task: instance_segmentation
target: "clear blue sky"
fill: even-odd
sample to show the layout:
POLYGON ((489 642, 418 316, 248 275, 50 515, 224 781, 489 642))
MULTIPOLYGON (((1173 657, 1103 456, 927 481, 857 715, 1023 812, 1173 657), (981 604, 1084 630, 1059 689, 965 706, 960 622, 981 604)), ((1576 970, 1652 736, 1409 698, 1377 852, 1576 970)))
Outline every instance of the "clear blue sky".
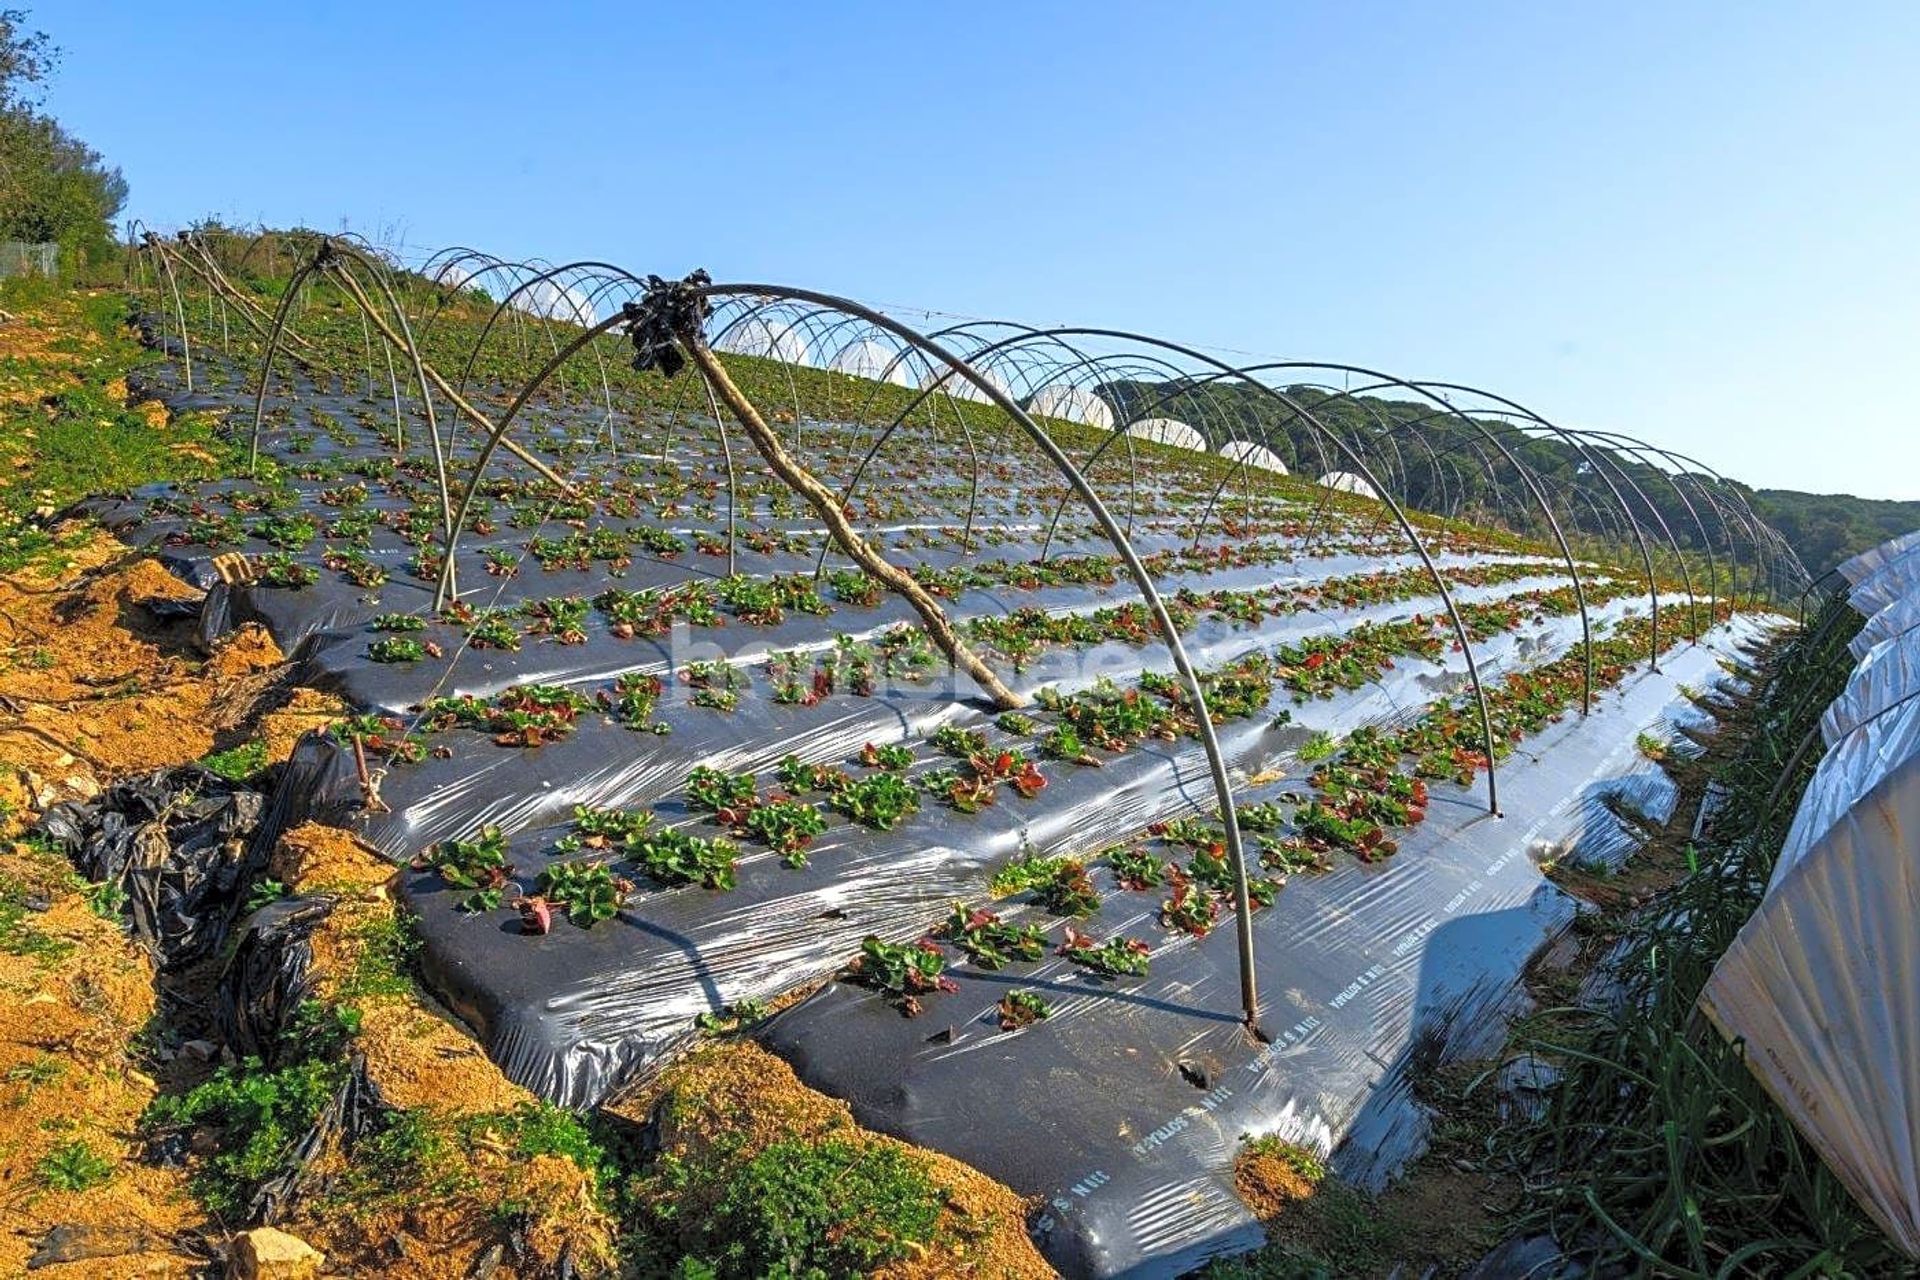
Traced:
POLYGON ((638 270, 815 285, 871 302, 1042 322, 1094 322, 1260 354, 1332 359, 1495 388, 1569 424, 1635 431, 1756 484, 1920 499, 1920 401, 1905 374, 1920 352, 1920 4, 993 4, 251 3, 43 1, 31 13, 68 51, 47 105, 126 171, 133 213, 164 226, 206 215, 398 234, 415 246, 465 242, 511 256, 606 257, 638 270))

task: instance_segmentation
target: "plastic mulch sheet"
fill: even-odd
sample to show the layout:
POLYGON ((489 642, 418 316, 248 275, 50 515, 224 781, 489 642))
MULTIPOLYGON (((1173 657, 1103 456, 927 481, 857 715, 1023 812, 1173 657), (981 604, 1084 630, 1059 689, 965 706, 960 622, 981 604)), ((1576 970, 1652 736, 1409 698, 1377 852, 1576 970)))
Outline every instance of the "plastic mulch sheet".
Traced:
MULTIPOLYGON (((1257 1246, 1262 1231, 1233 1191, 1233 1163, 1243 1136, 1273 1134, 1335 1152, 1336 1172, 1377 1187, 1424 1143, 1425 1120, 1411 1089, 1422 1068, 1497 1047, 1528 959, 1575 915, 1574 902, 1543 879, 1538 858, 1583 855, 1597 811, 1645 763, 1632 748, 1636 734, 1669 724, 1682 684, 1713 686, 1722 675, 1715 663, 1757 632, 1744 622, 1669 656, 1659 674, 1639 674, 1584 721, 1574 716, 1529 741, 1501 773, 1504 819, 1488 816, 1477 794, 1438 791, 1427 822, 1405 834, 1400 853, 1378 865, 1345 864, 1320 877, 1295 877, 1254 923, 1267 1045, 1251 1042, 1239 1024, 1234 932, 1227 921, 1204 939, 1160 942, 1145 980, 1096 980, 1062 959, 990 972, 958 964, 956 993, 929 997, 924 1014, 909 1020, 864 988, 836 983, 772 1021, 763 1037, 812 1086, 848 1099, 861 1123, 958 1157, 1049 1206, 1036 1231, 1050 1260, 1068 1276, 1176 1276, 1212 1256, 1257 1246), (1014 1032, 1001 1031, 996 1005, 1010 989, 1033 990, 1054 1004, 1051 1017, 1014 1032)), ((1160 896, 1113 891, 1084 929, 1091 935, 1165 937, 1152 927, 1160 896)), ((1617 838, 1601 823, 1602 852, 1617 838)))

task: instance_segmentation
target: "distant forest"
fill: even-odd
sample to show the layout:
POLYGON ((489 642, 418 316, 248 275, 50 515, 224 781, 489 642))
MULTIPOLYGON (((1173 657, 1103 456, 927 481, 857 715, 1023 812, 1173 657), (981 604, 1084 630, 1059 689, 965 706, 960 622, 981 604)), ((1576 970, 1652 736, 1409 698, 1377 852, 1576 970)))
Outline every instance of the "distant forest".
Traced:
POLYGON ((1750 499, 1757 513, 1781 532, 1793 546, 1810 572, 1819 575, 1852 555, 1920 526, 1920 501, 1873 500, 1844 495, 1814 494, 1791 490, 1760 489, 1750 499))
MULTIPOLYGON (((1625 535, 1612 494, 1617 489, 1649 531, 1663 521, 1674 541, 1690 551, 1704 549, 1703 525, 1717 541, 1720 529, 1703 486, 1674 482, 1669 466, 1690 470, 1684 460, 1669 461, 1629 441, 1605 448, 1522 431, 1513 419, 1476 412, 1470 424, 1428 402, 1364 395, 1350 396, 1324 387, 1295 385, 1284 393, 1350 442, 1368 441, 1364 456, 1397 497, 1420 509, 1537 531, 1541 526, 1531 494, 1506 457, 1518 458, 1538 479, 1563 519, 1589 533, 1625 535)), ((1350 467, 1283 402, 1243 381, 1115 382, 1099 388, 1101 395, 1119 408, 1121 422, 1146 417, 1174 418, 1200 431, 1215 449, 1230 439, 1262 441, 1293 471, 1312 477, 1350 467)), ((1755 490, 1728 476, 1758 516, 1780 531, 1812 574, 1819 575, 1849 556, 1920 525, 1920 501, 1883 501, 1782 490, 1755 490)))

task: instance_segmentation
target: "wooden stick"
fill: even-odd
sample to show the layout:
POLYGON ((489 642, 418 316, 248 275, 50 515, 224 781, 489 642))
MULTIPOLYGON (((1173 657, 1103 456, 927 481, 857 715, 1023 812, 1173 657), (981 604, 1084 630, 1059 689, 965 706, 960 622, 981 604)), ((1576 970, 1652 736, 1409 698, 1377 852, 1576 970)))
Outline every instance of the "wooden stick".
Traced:
POLYGON ((938 604, 913 577, 881 556, 851 525, 834 494, 789 453, 742 391, 736 386, 697 330, 680 335, 680 342, 721 399, 725 401, 777 476, 811 504, 838 544, 868 573, 908 600, 921 617, 934 643, 989 694, 997 706, 1005 711, 1025 706, 1025 699, 1005 685, 984 662, 965 645, 938 604))

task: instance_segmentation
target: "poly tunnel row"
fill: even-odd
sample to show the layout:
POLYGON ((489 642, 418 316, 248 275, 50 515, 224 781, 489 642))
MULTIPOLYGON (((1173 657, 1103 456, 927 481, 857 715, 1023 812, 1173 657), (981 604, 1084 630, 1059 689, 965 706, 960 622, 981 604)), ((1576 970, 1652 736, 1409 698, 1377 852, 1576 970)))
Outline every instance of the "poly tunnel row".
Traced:
POLYGON ((641 278, 606 264, 512 264, 457 250, 409 268, 339 236, 147 238, 137 259, 184 402, 223 406, 257 456, 256 478, 138 495, 101 513, 156 540, 177 571, 211 586, 206 631, 257 620, 358 715, 300 748, 273 801, 273 830, 312 816, 353 828, 402 863, 429 979, 513 1076, 564 1102, 591 1104, 696 1035, 699 1018, 750 1010, 837 972, 843 977, 770 1023, 768 1042, 873 1124, 963 1156, 1049 1205, 1048 1254, 1075 1275, 1164 1268, 1244 1239, 1250 1222, 1219 1173, 1240 1133, 1285 1129, 1389 1167, 1410 1125, 1374 1096, 1378 1063, 1404 1061, 1435 1018, 1462 1030, 1497 1012, 1526 955, 1571 915, 1535 865, 1546 855, 1605 860, 1627 840, 1619 807, 1654 813, 1672 797, 1632 743, 1682 718, 1682 685, 1707 686, 1759 636, 1755 602, 1792 597, 1806 576, 1733 485, 1628 439, 1567 431, 1486 394, 1310 363, 1243 369, 1141 334, 972 323, 926 332, 847 300, 801 290, 641 278), (1035 1098, 957 1132, 942 1121, 958 1093, 1035 1098), (577 298, 579 323, 551 314, 550 297, 577 298), (1048 1094, 1032 1081, 1066 1071, 1080 1083, 1048 1094), (1303 485, 1280 468, 1355 482, 1303 485))
MULTIPOLYGON (((1857 661, 1848 683, 1823 714, 1818 732, 1825 751, 1800 801, 1762 902, 1719 962, 1701 997, 1700 1006, 1726 1036, 1746 1042, 1748 1062, 1768 1091, 1867 1211, 1909 1255, 1920 1255, 1920 933, 1920 861, 1915 855, 1920 823, 1920 530, 1856 556, 1838 567, 1850 611, 1866 620, 1849 645, 1857 661)), ((1838 625, 1846 610, 1827 612, 1825 625, 1838 625)))

